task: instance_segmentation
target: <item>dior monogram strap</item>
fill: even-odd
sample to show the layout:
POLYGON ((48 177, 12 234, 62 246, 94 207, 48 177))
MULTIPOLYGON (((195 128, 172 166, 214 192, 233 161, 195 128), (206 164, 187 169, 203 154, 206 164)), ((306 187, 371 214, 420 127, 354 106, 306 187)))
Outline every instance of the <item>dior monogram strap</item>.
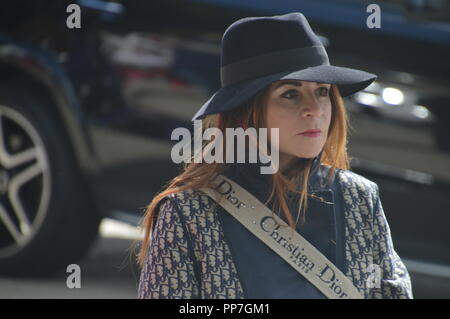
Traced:
POLYGON ((204 188, 200 189, 214 200, 257 237, 265 243, 297 271, 314 285, 327 297, 331 299, 359 299, 363 298, 357 289, 345 275, 317 249, 292 228, 279 217, 250 193, 229 178, 219 174, 214 180, 214 189, 224 195, 223 200, 218 201, 217 194, 210 188, 204 188))

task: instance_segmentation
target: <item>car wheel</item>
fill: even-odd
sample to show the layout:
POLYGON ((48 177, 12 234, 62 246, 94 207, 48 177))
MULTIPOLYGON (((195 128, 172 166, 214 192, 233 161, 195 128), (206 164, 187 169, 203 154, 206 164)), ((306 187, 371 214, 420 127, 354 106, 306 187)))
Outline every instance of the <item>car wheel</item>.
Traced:
POLYGON ((100 217, 90 203, 88 193, 83 185, 82 176, 74 158, 74 152, 65 133, 64 128, 48 104, 17 88, 3 87, 0 91, 0 275, 34 275, 46 275, 65 270, 68 265, 77 262, 83 255, 97 236, 100 217))

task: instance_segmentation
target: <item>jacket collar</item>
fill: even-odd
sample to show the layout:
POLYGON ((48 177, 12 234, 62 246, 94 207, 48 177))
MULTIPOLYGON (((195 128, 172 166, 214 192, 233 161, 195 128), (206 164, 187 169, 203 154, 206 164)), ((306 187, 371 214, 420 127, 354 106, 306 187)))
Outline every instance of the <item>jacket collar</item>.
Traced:
MULTIPOLYGON (((271 174, 261 174, 260 167, 268 164, 256 163, 238 163, 226 164, 224 171, 221 173, 225 176, 230 178, 249 191, 262 202, 266 201, 270 194, 272 183, 272 178, 271 174)), ((313 159, 308 184, 308 192, 316 192, 324 190, 326 188, 323 184, 327 169, 320 163, 323 150, 313 159)), ((299 157, 298 161, 306 160, 299 157)))

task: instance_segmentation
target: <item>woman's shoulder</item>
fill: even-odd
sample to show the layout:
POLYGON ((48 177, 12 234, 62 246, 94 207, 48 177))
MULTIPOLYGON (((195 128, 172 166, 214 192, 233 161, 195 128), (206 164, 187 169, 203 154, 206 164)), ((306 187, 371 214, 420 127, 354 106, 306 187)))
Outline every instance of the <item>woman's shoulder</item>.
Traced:
POLYGON ((337 179, 340 183, 343 188, 356 190, 359 193, 363 193, 367 195, 378 195, 379 189, 377 183, 364 176, 357 173, 351 170, 343 169, 336 169, 335 175, 337 179))
POLYGON ((168 196, 175 204, 180 205, 194 205, 194 207, 202 206, 206 205, 210 205, 213 201, 207 194, 200 189, 193 188, 189 188, 184 190, 173 193, 168 196))
MULTIPOLYGON (((191 188, 172 193, 165 198, 171 204, 167 204, 167 207, 174 207, 189 220, 200 217, 205 217, 209 213, 214 212, 216 208, 216 202, 210 197, 200 189, 191 188)), ((165 202, 161 207, 162 210, 166 204, 165 202)))
POLYGON ((373 215, 379 201, 379 187, 375 182, 364 176, 350 170, 341 169, 337 169, 336 174, 340 187, 344 201, 344 205, 349 213, 353 212, 353 214, 366 215, 373 215))

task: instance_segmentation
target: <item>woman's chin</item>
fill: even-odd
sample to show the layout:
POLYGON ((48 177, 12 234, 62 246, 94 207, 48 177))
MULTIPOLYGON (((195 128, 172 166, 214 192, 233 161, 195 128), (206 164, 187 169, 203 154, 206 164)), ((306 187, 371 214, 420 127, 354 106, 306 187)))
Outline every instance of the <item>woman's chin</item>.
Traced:
POLYGON ((320 154, 320 150, 316 151, 318 152, 309 152, 305 153, 305 152, 300 153, 296 153, 292 156, 298 157, 296 158, 310 159, 314 158, 320 154))

